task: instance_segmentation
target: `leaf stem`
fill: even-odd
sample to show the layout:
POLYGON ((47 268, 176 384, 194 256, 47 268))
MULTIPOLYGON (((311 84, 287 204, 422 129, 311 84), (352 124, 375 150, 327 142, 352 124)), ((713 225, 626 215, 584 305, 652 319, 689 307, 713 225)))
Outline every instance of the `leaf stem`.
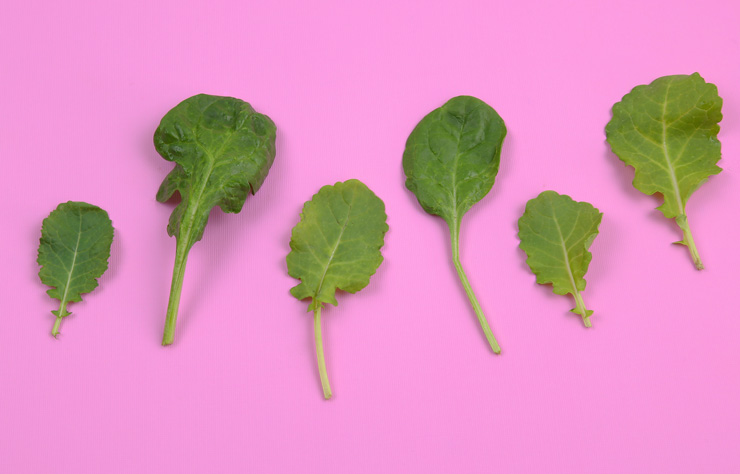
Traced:
POLYGON ((59 334, 60 325, 61 323, 62 317, 58 316, 57 316, 55 320, 51 334, 55 337, 59 334))
POLYGON ((689 225, 687 218, 684 213, 682 221, 677 219, 677 222, 681 228, 683 232, 683 243, 688 247, 695 266, 697 270, 703 270, 704 266, 699 255, 698 250, 694 241, 689 225))
POLYGON ((329 400, 332 396, 331 389, 329 383, 324 356, 321 329, 321 321, 320 317, 321 307, 317 306, 314 311, 314 328, 317 359, 320 377, 325 399, 329 400))
POLYGON ((460 261, 459 252, 459 230, 460 226, 459 221, 454 225, 450 225, 450 234, 451 238, 453 263, 457 271, 458 275, 485 335, 488 342, 494 353, 500 354, 501 349, 492 332, 469 282, 460 261))
POLYGON ((178 240, 175 261, 165 324, 162 345, 169 345, 173 343, 176 324, 184 276, 189 250, 187 243, 187 239, 178 240))
POLYGON ((582 317, 585 327, 590 328, 592 327, 591 321, 582 296, 579 291, 576 290, 574 296, 576 303, 576 310, 582 317))
POLYGON ((71 313, 67 312, 66 309, 67 303, 66 299, 62 299, 60 303, 60 307, 58 311, 51 311, 56 317, 51 333, 53 337, 57 338, 56 337, 60 332, 60 327, 62 319, 71 313))
POLYGON ((62 318, 62 317, 57 316, 55 320, 51 334, 55 337, 59 334, 59 330, 62 318))

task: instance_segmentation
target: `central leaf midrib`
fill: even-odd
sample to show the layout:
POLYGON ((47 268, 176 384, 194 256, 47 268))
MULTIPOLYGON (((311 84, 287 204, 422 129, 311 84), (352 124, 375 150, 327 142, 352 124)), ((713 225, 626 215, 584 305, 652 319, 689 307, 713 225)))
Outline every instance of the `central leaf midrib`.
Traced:
POLYGON ((197 199, 193 200, 191 197, 187 215, 182 219, 186 226, 185 239, 188 248, 193 244, 190 242, 192 229, 194 224, 194 218, 198 211, 206 187, 215 166, 216 158, 232 138, 236 131, 232 131, 228 137, 223 142, 216 153, 213 154, 196 138, 195 142, 208 158, 208 168, 204 175, 199 187, 197 199))
POLYGON ((667 135, 666 115, 668 100, 668 96, 671 83, 667 82, 666 89, 662 109, 661 121, 662 127, 662 148, 664 157, 668 168, 668 172, 671 179, 677 205, 680 214, 684 214, 684 208, 680 194, 680 190, 678 184, 673 165, 668 152, 667 135))
POLYGON ((564 257, 565 265, 571 284, 572 288, 574 292, 574 295, 578 294, 575 282, 570 266, 570 262, 568 256, 567 249, 565 245, 565 241, 556 214, 553 208, 553 218, 560 237, 560 242, 564 257))
POLYGON ((61 302, 62 308, 66 304, 71 280, 74 269, 76 263, 82 231, 82 213, 78 208, 79 220, 79 224, 76 244, 73 253, 73 257, 69 272, 67 281, 65 286, 65 290, 61 302))
POLYGON ((348 209, 347 216, 343 224, 333 249, 328 259, 326 264, 316 292, 314 298, 318 297, 320 293, 324 283, 326 275, 331 264, 335 254, 341 242, 343 234, 347 226, 349 221, 352 208, 352 204, 348 204, 348 209))
POLYGON ((453 204, 455 219, 455 226, 460 219, 457 198, 457 180, 456 180, 458 164, 460 155, 460 144, 462 140, 462 137, 467 120, 467 115, 464 115, 462 121, 461 127, 456 146, 456 151, 455 156, 453 160, 452 181, 453 197, 453 204))

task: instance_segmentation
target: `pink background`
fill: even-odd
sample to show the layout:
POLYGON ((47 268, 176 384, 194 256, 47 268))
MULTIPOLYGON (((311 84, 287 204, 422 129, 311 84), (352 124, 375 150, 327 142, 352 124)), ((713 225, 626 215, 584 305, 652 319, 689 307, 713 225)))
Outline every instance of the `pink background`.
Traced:
POLYGON ((165 2, 4 2, 0 8, 0 105, 2 313, 0 332, 0 473, 456 472, 541 473, 740 473, 740 355, 737 287, 740 190, 740 8, 736 1, 574 1, 464 2, 215 2, 209 5, 174 0, 165 2), (155 191, 171 166, 155 153, 151 137, 162 116, 180 100, 199 92, 240 97, 278 124, 277 159, 262 189, 237 216, 214 211, 204 238, 191 251, 175 346, 159 346, 176 244, 164 231, 173 205, 154 202, 155 191), (690 200, 687 212, 707 270, 694 271, 686 248, 669 245, 680 238, 678 227, 653 209, 660 203, 631 187, 632 173, 609 152, 603 133, 612 105, 633 87, 663 75, 698 72, 717 85, 725 103, 721 134, 724 172, 708 181, 690 200), (459 93, 478 96, 499 111, 509 128, 495 189, 463 221, 461 258, 503 350, 500 357, 491 354, 454 272, 444 222, 425 214, 403 185, 401 157, 407 136, 423 115, 459 93), (290 232, 303 204, 320 186, 359 177, 386 202, 389 218, 384 264, 364 292, 339 296, 339 306, 323 312, 325 347, 334 400, 322 399, 307 304, 291 298, 285 264, 290 232), (574 302, 536 284, 518 247, 516 223, 527 200, 547 188, 593 203, 605 214, 584 294, 595 327, 587 331, 569 310, 574 302), (41 221, 60 201, 85 200, 108 210, 116 228, 110 271, 63 323, 58 341, 49 336, 57 303, 45 295, 35 260, 41 221))

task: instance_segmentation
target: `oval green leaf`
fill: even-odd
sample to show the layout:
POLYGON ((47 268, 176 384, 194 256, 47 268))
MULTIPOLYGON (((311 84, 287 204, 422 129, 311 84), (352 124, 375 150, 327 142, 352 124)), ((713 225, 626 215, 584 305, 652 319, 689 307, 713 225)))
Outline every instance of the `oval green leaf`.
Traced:
POLYGON ((365 288, 383 260, 380 250, 384 243, 384 236, 388 229, 384 203, 363 183, 354 179, 322 187, 304 206, 298 224, 293 228, 290 243, 291 252, 287 256, 288 274, 302 282, 290 290, 291 294, 299 300, 310 298, 309 311, 313 311, 318 364, 325 398, 331 398, 331 391, 326 372, 321 334, 320 312, 325 302, 337 306, 335 294, 337 289, 353 293, 365 288))
POLYGON ((572 311, 581 315, 585 326, 591 327, 590 317, 593 311, 587 310, 581 292, 585 291, 586 283, 585 277, 592 255, 588 250, 596 236, 603 214, 597 209, 587 202, 577 202, 566 195, 561 195, 553 191, 545 191, 526 204, 525 211, 518 222, 520 243, 520 247, 527 255, 527 264, 535 275, 538 284, 553 284, 553 292, 560 295, 573 294, 577 305, 572 311))
POLYGON ((452 228, 458 225, 463 215, 489 192, 494 183, 499 167, 501 149, 506 132, 505 124, 494 109, 478 98, 467 96, 460 96, 451 99, 441 107, 434 110, 422 119, 409 136, 403 156, 403 167, 406 177, 406 187, 415 194, 420 204, 426 212, 443 217, 452 228))
POLYGON ((66 309, 69 303, 82 301, 82 295, 91 291, 98 286, 97 279, 107 270, 114 230, 107 212, 96 206, 83 202, 70 202, 60 204, 42 223, 41 235, 37 261, 41 267, 39 274, 42 283, 52 287, 47 293, 50 297, 60 300, 60 308, 51 312, 56 316, 52 332, 53 337, 58 335, 62 318, 72 314, 66 309))
POLYGON ((422 119, 409 136, 403 156, 403 167, 406 177, 406 187, 415 194, 422 208, 428 213, 440 216, 447 222, 450 231, 453 263, 485 335, 494 353, 500 353, 500 348, 492 332, 464 271, 459 256, 459 236, 462 217, 475 204, 488 194, 494 183, 499 167, 501 149, 507 131, 504 122, 494 109, 478 98, 467 96, 460 96, 451 99, 442 106, 434 110, 422 119))

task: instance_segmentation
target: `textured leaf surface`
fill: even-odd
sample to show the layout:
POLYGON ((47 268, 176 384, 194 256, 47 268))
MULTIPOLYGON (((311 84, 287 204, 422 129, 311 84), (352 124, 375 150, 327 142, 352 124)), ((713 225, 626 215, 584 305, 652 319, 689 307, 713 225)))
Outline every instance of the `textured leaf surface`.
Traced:
POLYGON ((721 170, 716 164, 720 158, 720 143, 717 138, 721 118, 722 99, 718 95, 716 85, 706 83, 698 73, 690 75, 677 75, 658 78, 650 84, 637 86, 613 107, 613 117, 606 127, 607 140, 613 152, 626 164, 635 168, 634 187, 646 194, 662 193, 665 202, 658 208, 667 218, 675 218, 684 233, 684 240, 680 242, 689 246, 697 268, 702 268, 688 225, 685 208, 687 200, 696 189, 712 175, 718 174, 721 170))
POLYGON ((588 249, 598 233, 598 229, 603 214, 587 202, 575 202, 568 196, 559 194, 553 191, 545 191, 527 203, 524 213, 518 223, 519 229, 520 247, 527 255, 527 263, 535 275, 538 284, 552 284, 554 293, 562 295, 573 294, 578 306, 572 310, 582 315, 586 324, 590 325, 588 318, 593 312, 585 309, 580 293, 586 286, 585 276, 592 256, 588 249))
POLYGON ((44 284, 52 287, 47 293, 61 302, 60 309, 51 312, 60 318, 70 314, 66 309, 67 303, 82 301, 81 295, 90 292, 98 286, 97 279, 107 270, 113 236, 113 227, 107 213, 99 207, 82 202, 68 202, 60 204, 43 222, 37 262, 42 266, 39 272, 40 279, 44 284))
POLYGON ((300 221, 293 229, 290 243, 291 251, 287 257, 288 272, 293 277, 301 280, 300 284, 291 289, 291 294, 298 299, 313 298, 308 310, 320 309, 324 303, 337 304, 335 293, 336 289, 354 293, 364 288, 383 260, 380 250, 384 242, 384 235, 388 230, 384 203, 366 186, 357 179, 325 186, 304 205, 300 221))
POLYGON ((451 99, 441 107, 434 110, 422 119, 409 136, 403 157, 403 166, 406 177, 406 187, 415 194, 419 202, 426 212, 443 217, 450 226, 455 226, 466 212, 489 192, 493 185, 498 171, 502 144, 506 133, 505 123, 494 109, 479 99, 468 96, 460 96, 451 99))
POLYGON ((184 100, 165 115, 154 135, 155 147, 163 158, 177 164, 163 182, 157 194, 157 201, 165 202, 177 191, 183 200, 172 213, 168 227, 169 234, 187 240, 188 248, 201 238, 211 209, 218 204, 224 212, 238 213, 242 208, 248 193, 254 194, 264 182, 275 156, 276 126, 267 116, 257 113, 247 102, 234 98, 200 94, 184 100))
POLYGON ((158 201, 165 202, 177 191, 182 199, 169 219, 168 233, 177 238, 177 247, 162 345, 173 343, 176 322, 188 253, 194 243, 201 239, 211 210, 216 204, 225 212, 240 213, 248 193, 256 193, 263 183, 275 157, 276 126, 267 116, 257 113, 247 102, 234 98, 200 94, 184 100, 165 115, 154 135, 154 145, 163 158, 177 164, 162 183, 156 197, 158 201))
POLYGON ((409 136, 403 156, 403 168, 406 175, 406 187, 415 194, 420 204, 426 212, 443 217, 450 229, 453 263, 483 331, 493 351, 498 354, 501 350, 492 332, 463 269, 459 255, 459 234, 463 215, 489 192, 494 183, 499 167, 501 149, 506 132, 505 124, 495 110, 479 99, 468 96, 460 96, 451 99, 441 107, 434 110, 422 119, 409 136))

